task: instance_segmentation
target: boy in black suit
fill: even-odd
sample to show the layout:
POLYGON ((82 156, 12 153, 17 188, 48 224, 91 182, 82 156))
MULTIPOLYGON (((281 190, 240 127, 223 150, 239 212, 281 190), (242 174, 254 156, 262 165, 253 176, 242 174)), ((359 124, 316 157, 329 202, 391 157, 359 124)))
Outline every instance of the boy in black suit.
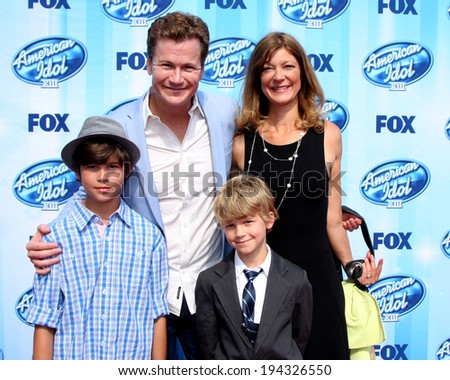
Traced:
POLYGON ((219 193, 214 204, 214 213, 225 233, 228 242, 235 250, 221 262, 202 272, 198 278, 195 292, 197 308, 196 319, 198 337, 201 359, 302 359, 310 331, 312 319, 312 290, 305 271, 276 254, 266 243, 266 234, 272 227, 278 215, 274 205, 274 199, 266 184, 257 177, 241 175, 233 178, 226 183, 219 193))

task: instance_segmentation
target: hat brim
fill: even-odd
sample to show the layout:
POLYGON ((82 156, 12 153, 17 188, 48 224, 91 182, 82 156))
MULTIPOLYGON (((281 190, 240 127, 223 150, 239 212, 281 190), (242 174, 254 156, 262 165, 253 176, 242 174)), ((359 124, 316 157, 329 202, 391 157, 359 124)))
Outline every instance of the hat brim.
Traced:
POLYGON ((61 157, 64 163, 73 171, 75 170, 75 167, 73 159, 73 155, 75 151, 83 142, 99 138, 115 142, 122 146, 130 155, 131 161, 131 166, 134 167, 140 159, 140 151, 138 147, 131 141, 122 137, 110 134, 93 134, 78 138, 70 142, 62 149, 61 153, 61 157))

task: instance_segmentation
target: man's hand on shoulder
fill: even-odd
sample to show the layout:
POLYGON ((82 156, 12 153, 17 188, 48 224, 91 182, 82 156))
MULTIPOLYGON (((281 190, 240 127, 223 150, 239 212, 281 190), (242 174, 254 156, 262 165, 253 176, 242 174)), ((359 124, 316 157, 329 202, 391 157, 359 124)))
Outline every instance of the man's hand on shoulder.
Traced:
POLYGON ((59 255, 62 251, 60 247, 55 242, 42 242, 42 237, 50 232, 50 227, 43 224, 38 226, 37 231, 26 245, 27 255, 34 266, 38 274, 43 275, 48 274, 51 270, 49 267, 59 262, 60 260, 59 255))

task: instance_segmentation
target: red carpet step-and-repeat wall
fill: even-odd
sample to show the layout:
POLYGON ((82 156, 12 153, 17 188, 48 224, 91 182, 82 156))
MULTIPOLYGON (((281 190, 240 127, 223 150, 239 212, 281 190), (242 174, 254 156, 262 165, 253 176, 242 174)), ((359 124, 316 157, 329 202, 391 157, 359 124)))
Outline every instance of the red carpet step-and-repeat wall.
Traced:
MULTIPOLYGON (((1 248, 0 263, 0 359, 31 359, 33 327, 25 322, 32 295, 30 290, 34 269, 26 256, 25 245, 38 224, 51 221, 78 186, 74 176, 60 161, 60 151, 64 144, 76 137, 84 119, 92 115, 105 114, 115 107, 139 96, 148 89, 150 79, 145 70, 147 29, 154 19, 168 12, 179 10, 198 15, 209 24, 212 41, 201 88, 207 91, 226 93, 238 100, 247 62, 256 42, 270 31, 290 32, 304 45, 325 91, 329 116, 342 130, 344 148, 343 165, 343 202, 363 214, 367 220, 378 258, 386 260, 382 277, 371 289, 380 306, 388 339, 376 348, 376 358, 386 360, 426 359, 450 360, 450 207, 449 200, 450 100, 450 0, 177 0, 21 0, 3 3, 3 20, 1 24, 0 161, 1 248)), ((355 257, 361 257, 366 250, 361 233, 350 234, 355 257)))

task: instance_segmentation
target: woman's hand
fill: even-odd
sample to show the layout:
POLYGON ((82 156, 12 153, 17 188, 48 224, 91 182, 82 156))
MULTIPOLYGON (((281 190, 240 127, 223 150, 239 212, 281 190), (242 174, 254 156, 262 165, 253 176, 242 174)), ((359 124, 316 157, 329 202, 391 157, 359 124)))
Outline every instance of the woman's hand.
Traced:
POLYGON ((380 259, 377 264, 374 256, 368 251, 364 260, 363 267, 362 275, 358 278, 358 282, 364 285, 368 286, 372 285, 378 281, 380 277, 383 265, 383 259, 380 259))

